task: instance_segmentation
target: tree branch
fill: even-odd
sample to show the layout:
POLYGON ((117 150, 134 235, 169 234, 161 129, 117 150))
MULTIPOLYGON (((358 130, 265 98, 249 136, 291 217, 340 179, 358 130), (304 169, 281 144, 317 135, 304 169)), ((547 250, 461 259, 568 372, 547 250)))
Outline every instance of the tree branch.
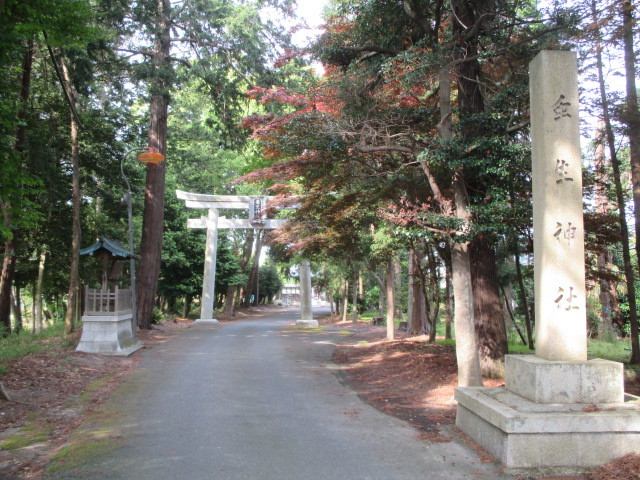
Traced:
POLYGON ((369 45, 364 46, 360 46, 346 47, 347 46, 341 47, 346 50, 356 52, 372 52, 381 54, 396 55, 402 53, 402 50, 393 49, 377 46, 369 45))
POLYGON ((420 152, 416 149, 411 147, 407 147, 399 145, 386 145, 370 146, 366 146, 361 144, 357 146, 358 150, 364 153, 371 153, 381 151, 389 151, 407 153, 416 156, 420 152))
POLYGON ((403 8, 405 12, 419 27, 423 31, 426 36, 432 37, 433 33, 431 26, 425 17, 421 16, 417 11, 414 4, 411 0, 403 0, 403 8))
POLYGON ((523 121, 518 124, 507 127, 506 130, 507 133, 512 133, 517 131, 529 125, 530 123, 530 119, 528 119, 523 121))
POLYGON ((381 290, 385 290, 385 282, 383 282, 379 275, 375 272, 369 261, 367 257, 365 255, 364 259, 366 266, 373 276, 381 290))
POLYGON ((71 89, 71 85, 67 85, 63 78, 57 63, 55 55, 52 48, 48 42, 48 36, 46 32, 47 31, 43 31, 44 36, 47 47, 58 79, 71 112, 78 126, 82 130, 84 130, 84 127, 80 120, 78 115, 77 110, 71 98, 72 94, 71 89))

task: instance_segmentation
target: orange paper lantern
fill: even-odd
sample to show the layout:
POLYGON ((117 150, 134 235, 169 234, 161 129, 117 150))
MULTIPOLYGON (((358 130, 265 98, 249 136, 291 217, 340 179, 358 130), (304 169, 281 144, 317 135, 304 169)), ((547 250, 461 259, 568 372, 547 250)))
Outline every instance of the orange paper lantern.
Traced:
POLYGON ((157 150, 153 147, 148 147, 147 151, 139 154, 137 158, 140 161, 148 165, 154 165, 159 163, 163 161, 165 157, 161 154, 157 152, 157 150))

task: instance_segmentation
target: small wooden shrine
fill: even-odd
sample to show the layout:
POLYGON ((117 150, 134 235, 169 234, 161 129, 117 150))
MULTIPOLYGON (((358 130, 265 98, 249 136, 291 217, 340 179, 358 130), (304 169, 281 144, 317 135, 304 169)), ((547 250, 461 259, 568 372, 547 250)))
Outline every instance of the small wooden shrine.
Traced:
POLYGON ((101 288, 95 289, 85 288, 84 295, 83 330, 77 351, 114 355, 127 355, 143 347, 141 343, 137 342, 133 323, 132 300, 132 289, 119 289, 118 282, 123 269, 123 260, 141 258, 131 252, 118 242, 106 237, 100 237, 96 243, 81 250, 79 254, 94 256, 102 261, 101 288))

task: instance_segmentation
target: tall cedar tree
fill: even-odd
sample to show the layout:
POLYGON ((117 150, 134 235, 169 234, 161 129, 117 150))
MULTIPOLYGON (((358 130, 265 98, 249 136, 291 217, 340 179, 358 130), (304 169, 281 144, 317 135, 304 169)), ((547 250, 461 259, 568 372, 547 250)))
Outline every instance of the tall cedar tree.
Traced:
POLYGON ((131 33, 130 43, 136 38, 136 44, 120 46, 123 55, 136 55, 144 60, 134 66, 138 76, 146 81, 150 100, 148 145, 164 155, 167 160, 147 167, 141 253, 142 258, 138 270, 138 319, 140 328, 150 328, 161 260, 166 169, 171 156, 167 149, 167 126, 170 97, 176 85, 176 62, 191 68, 207 82, 212 92, 212 100, 224 114, 226 124, 235 120, 224 109, 234 109, 239 89, 238 84, 259 77, 269 77, 269 63, 273 48, 266 48, 271 43, 286 43, 287 37, 279 26, 263 24, 257 9, 267 5, 279 8, 282 13, 289 13, 291 1, 262 0, 250 5, 219 0, 187 0, 176 6, 168 0, 147 0, 134 3, 129 13, 135 24, 142 25, 142 32, 131 33), (188 49, 195 55, 178 58, 173 55, 188 49), (150 43, 149 48, 140 48, 139 38, 146 38, 150 43))

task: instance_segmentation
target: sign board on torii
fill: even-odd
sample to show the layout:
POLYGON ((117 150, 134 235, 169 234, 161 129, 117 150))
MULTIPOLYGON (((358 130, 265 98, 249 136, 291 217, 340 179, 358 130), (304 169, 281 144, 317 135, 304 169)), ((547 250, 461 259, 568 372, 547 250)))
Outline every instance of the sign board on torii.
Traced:
MULTIPOLYGON (((217 251, 217 238, 219 229, 275 229, 284 225, 288 221, 277 219, 269 219, 265 218, 267 202, 274 197, 264 196, 241 196, 197 194, 176 190, 177 199, 184 200, 187 208, 208 209, 208 215, 195 219, 188 219, 187 228, 207 228, 207 233, 200 318, 196 322, 203 323, 218 323, 213 314, 214 308, 216 263, 217 251), (219 216, 217 211, 221 209, 249 210, 249 219, 230 219, 219 216)), ((308 260, 302 260, 300 268, 301 296, 301 318, 296 324, 308 326, 317 326, 317 321, 313 320, 311 309, 311 288, 310 269, 308 260)))

